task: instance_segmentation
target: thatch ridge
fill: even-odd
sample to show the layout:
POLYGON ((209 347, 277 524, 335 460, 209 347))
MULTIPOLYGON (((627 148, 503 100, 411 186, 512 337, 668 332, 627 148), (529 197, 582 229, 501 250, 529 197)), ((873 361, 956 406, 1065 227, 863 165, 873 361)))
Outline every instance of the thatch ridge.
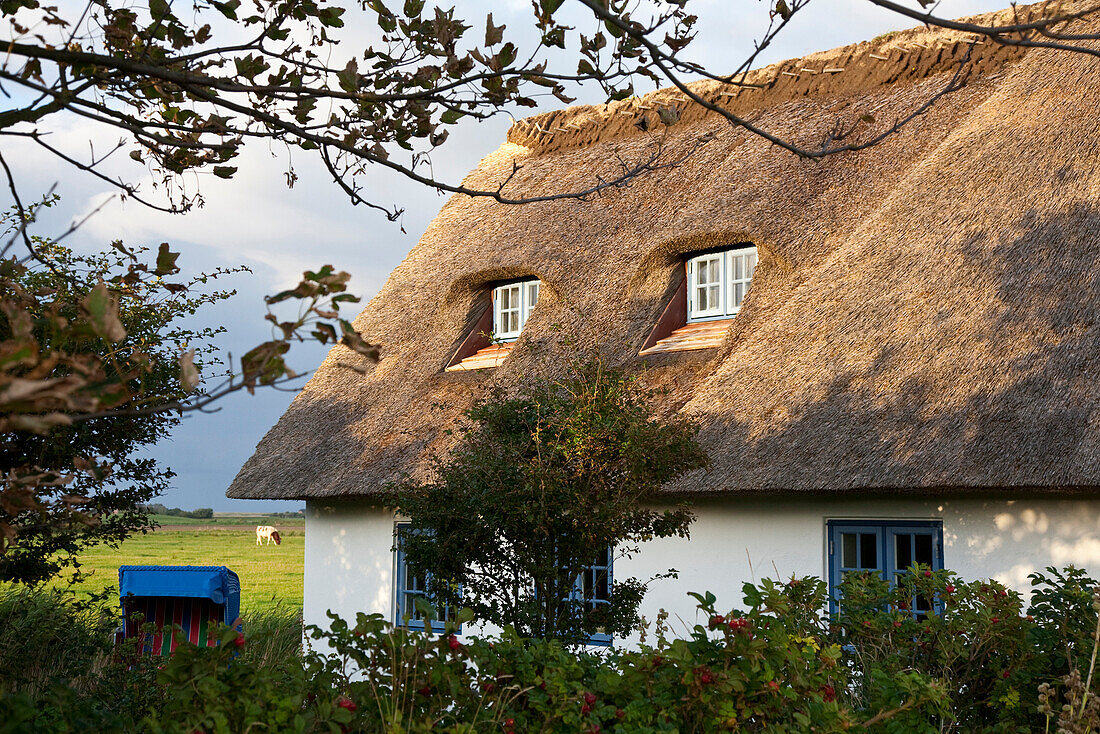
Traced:
MULTIPOLYGON (((355 323, 368 339, 382 344, 382 360, 374 365, 337 346, 237 476, 230 497, 309 498, 370 495, 404 473, 424 476, 455 439, 445 431, 494 384, 513 385, 534 372, 559 372, 570 354, 593 349, 615 368, 644 371, 646 381, 666 390, 660 411, 684 411, 696 418, 713 467, 668 489, 675 492, 816 493, 857 492, 1090 492, 1100 486, 1100 255, 1100 117, 1100 62, 1088 57, 1035 50, 978 75, 890 139, 868 150, 805 162, 711 115, 669 127, 662 145, 674 156, 708 135, 712 140, 677 168, 658 171, 587 201, 557 200, 511 208, 485 199, 453 197, 355 323), (762 257, 749 296, 720 348, 641 359, 639 352, 676 287, 680 255, 731 239, 755 241, 762 257), (476 300, 493 279, 534 274, 545 284, 541 300, 509 358, 496 370, 447 373, 443 367, 468 328, 476 300)), ((510 187, 527 194, 581 187, 621 157, 641 156, 654 144, 648 136, 631 134, 545 151, 507 141, 466 178, 470 186, 492 186, 511 176, 510 187)), ((797 141, 818 142, 837 123, 873 107, 884 121, 903 116, 944 86, 951 69, 914 80, 779 102, 756 111, 759 124, 797 141)))
MULTIPOLYGON (((918 81, 959 67, 966 58, 972 74, 988 75, 1023 56, 1025 48, 996 44, 972 34, 943 28, 919 27, 885 34, 877 38, 746 71, 729 84, 708 80, 688 84, 694 94, 745 119, 753 111, 807 97, 830 95, 840 96, 883 86, 918 81)), ((582 105, 535 115, 515 122, 508 132, 508 141, 527 147, 536 154, 641 134, 643 127, 661 127, 655 111, 661 106, 678 108, 682 122, 691 123, 714 113, 689 99, 681 90, 669 87, 629 99, 598 105, 582 105), (647 124, 639 125, 643 117, 648 117, 647 124)), ((1011 8, 964 18, 966 22, 984 25, 1025 22, 1048 14, 1064 5, 1054 0, 1016 9, 1011 8)))

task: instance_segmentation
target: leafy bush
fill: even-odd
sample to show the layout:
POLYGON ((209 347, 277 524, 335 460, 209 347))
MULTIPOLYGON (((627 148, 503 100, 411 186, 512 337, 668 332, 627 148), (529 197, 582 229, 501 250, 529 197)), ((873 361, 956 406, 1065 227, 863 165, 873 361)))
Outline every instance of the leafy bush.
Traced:
MULTIPOLYGON (((680 639, 670 638, 663 614, 635 650, 574 653, 559 642, 524 639, 509 631, 494 639, 470 639, 395 628, 379 615, 359 615, 352 623, 333 616, 329 630, 311 627, 303 650, 301 621, 278 611, 247 622, 248 638, 223 627, 218 648, 181 647, 171 659, 139 657, 124 648, 106 655, 89 617, 75 615, 76 607, 52 609, 45 597, 6 613, 27 618, 0 629, 0 661, 27 652, 18 630, 40 635, 31 644, 61 646, 64 625, 87 625, 83 646, 58 656, 51 673, 29 680, 4 679, 0 702, 0 732, 137 731, 173 733, 267 731, 316 732, 676 732, 1023 732, 1038 731, 1095 732, 1100 724, 1100 699, 1092 691, 1100 629, 1098 584, 1079 569, 1049 569, 1032 575, 1033 596, 1026 611, 1018 594, 993 581, 966 582, 949 572, 915 567, 892 588, 876 576, 849 575, 842 585, 838 612, 830 614, 826 584, 814 577, 745 585, 743 608, 723 613, 712 593, 695 594, 703 620, 680 639), (913 610, 924 600, 938 612, 926 617, 913 610), (100 661, 91 676, 76 660, 100 661), (39 622, 54 631, 33 631, 39 622)), ((469 621, 470 612, 463 609, 454 623, 469 621)))

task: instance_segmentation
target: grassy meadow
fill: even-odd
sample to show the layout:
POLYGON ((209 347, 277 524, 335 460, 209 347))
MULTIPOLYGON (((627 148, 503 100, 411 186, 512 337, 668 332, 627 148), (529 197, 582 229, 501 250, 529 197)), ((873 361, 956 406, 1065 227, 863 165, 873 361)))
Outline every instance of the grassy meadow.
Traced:
POLYGON ((242 589, 242 612, 264 612, 278 608, 298 610, 302 605, 305 528, 303 520, 252 516, 234 517, 222 516, 207 520, 162 516, 155 516, 162 527, 152 533, 131 537, 117 549, 100 546, 81 554, 82 570, 89 573, 83 582, 73 588, 78 591, 99 591, 107 587, 117 588, 119 565, 225 565, 238 574, 242 589), (256 525, 273 525, 280 531, 282 545, 256 545, 254 529, 256 525))

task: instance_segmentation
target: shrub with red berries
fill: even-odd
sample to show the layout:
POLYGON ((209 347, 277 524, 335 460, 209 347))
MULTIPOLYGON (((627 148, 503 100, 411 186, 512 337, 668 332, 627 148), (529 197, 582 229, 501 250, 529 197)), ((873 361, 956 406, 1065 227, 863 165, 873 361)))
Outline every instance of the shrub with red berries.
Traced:
MULTIPOLYGON (((700 624, 675 639, 662 627, 646 646, 591 654, 548 640, 521 639, 511 631, 491 640, 457 636, 464 612, 443 633, 395 628, 379 615, 360 615, 353 624, 334 618, 330 630, 310 629, 315 645, 277 672, 256 663, 257 637, 241 648, 237 631, 221 628, 218 647, 181 646, 173 657, 157 659, 157 682, 165 697, 134 730, 178 734, 222 729, 321 732, 444 731, 610 733, 645 731, 766 732, 937 731, 945 721, 956 731, 991 732, 1056 730, 1083 731, 1056 721, 1066 696, 1079 695, 1087 677, 1070 673, 1088 669, 1097 621, 1093 587, 1100 585, 1074 569, 1036 574, 1029 607, 1017 592, 996 581, 968 582, 947 571, 917 567, 888 580, 877 574, 851 574, 841 582, 836 600, 821 579, 805 578, 745 585, 743 608, 718 610, 714 594, 697 594, 700 624), (1039 684, 1047 685, 1037 707, 1039 684)), ((12 699, 0 695, 0 722, 13 718, 12 699)))

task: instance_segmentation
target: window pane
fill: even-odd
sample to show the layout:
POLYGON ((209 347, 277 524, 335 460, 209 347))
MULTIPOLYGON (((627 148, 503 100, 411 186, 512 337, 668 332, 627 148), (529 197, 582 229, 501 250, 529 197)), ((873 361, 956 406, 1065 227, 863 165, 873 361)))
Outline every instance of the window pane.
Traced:
POLYGON ((747 274, 750 279, 753 275, 757 261, 757 253, 754 251, 749 253, 746 257, 748 262, 747 274))
POLYGON ((734 306, 738 308, 741 306, 744 296, 744 289, 745 287, 743 283, 736 283, 734 287, 734 306))
POLYGON ((707 262, 708 277, 706 282, 711 283, 716 283, 720 281, 720 260, 716 258, 707 262))
POLYGON ((895 567, 898 569, 907 569, 913 564, 912 553, 912 536, 908 534, 897 534, 895 537, 895 567))
POLYGON ((527 295, 528 297, 527 308, 529 312, 536 304, 538 300, 540 283, 536 282, 528 285, 528 290, 527 295))
POLYGON ((874 569, 878 567, 878 558, 876 536, 869 533, 860 534, 860 567, 867 569, 874 569))
POLYGON ((853 533, 842 533, 842 558, 841 565, 846 568, 854 568, 858 566, 857 553, 856 554, 857 544, 857 535, 853 533))
POLYGON ((595 585, 594 596, 596 600, 607 601, 609 597, 608 571, 604 570, 598 570, 595 574, 595 585))
POLYGON ((931 535, 920 534, 915 536, 915 550, 916 562, 927 565, 931 567, 933 564, 933 556, 932 539, 931 535))
POLYGON ((744 257, 739 255, 732 256, 733 264, 733 273, 732 277, 736 280, 740 280, 744 277, 743 273, 744 265, 744 257))

